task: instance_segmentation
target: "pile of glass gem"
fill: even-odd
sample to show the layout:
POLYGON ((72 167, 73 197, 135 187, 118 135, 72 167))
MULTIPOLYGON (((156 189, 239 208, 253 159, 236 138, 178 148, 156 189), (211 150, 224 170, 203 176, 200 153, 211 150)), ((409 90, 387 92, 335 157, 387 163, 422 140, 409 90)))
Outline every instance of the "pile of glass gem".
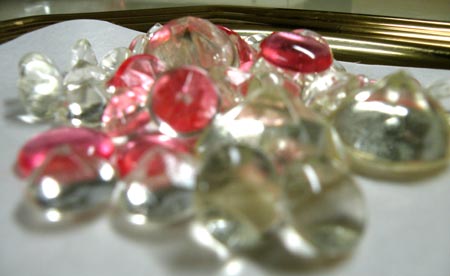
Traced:
POLYGON ((99 63, 87 40, 79 40, 73 47, 72 66, 65 75, 44 54, 28 53, 20 62, 19 90, 24 106, 31 115, 59 126, 30 139, 20 150, 16 164, 17 174, 28 181, 27 198, 51 224, 75 219, 102 206, 111 206, 112 215, 135 227, 170 225, 194 218, 200 242, 210 240, 232 252, 243 252, 260 247, 268 235, 275 235, 291 253, 321 259, 337 258, 349 254, 361 238, 365 225, 366 212, 363 199, 348 169, 364 174, 387 178, 406 177, 433 172, 446 166, 449 154, 449 131, 445 112, 424 90, 417 81, 404 72, 392 74, 377 82, 363 76, 349 74, 335 62, 327 42, 318 34, 308 30, 296 30, 242 38, 231 30, 194 17, 184 17, 163 25, 156 25, 146 34, 137 36, 128 48, 113 49, 99 63))

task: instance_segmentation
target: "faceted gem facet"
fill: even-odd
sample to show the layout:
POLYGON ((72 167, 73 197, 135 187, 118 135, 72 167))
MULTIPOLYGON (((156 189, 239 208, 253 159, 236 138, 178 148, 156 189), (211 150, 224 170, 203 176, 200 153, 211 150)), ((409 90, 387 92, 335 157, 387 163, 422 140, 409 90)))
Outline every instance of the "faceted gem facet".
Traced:
POLYGON ((114 93, 116 88, 121 87, 126 87, 134 91, 142 96, 147 96, 154 82, 158 75, 165 71, 165 65, 157 58, 151 55, 141 54, 139 55, 135 55, 124 61, 111 79, 107 83, 109 93, 114 93))
POLYGON ((294 253, 302 255, 306 257, 320 259, 338 258, 349 254, 359 241, 363 233, 366 215, 365 206, 362 195, 353 181, 351 175, 338 163, 327 158, 310 158, 305 162, 294 162, 289 165, 282 176, 283 181, 285 216, 287 224, 290 228, 291 234, 300 236, 305 242, 299 247, 295 247, 291 239, 282 239, 286 247, 294 253))
POLYGON ((53 118, 54 114, 60 103, 62 91, 62 79, 61 75, 49 58, 37 53, 29 53, 23 57, 19 63, 19 71, 20 77, 18 82, 18 86, 21 100, 27 111, 37 117, 43 119, 49 119, 53 118))
POLYGON ((30 181, 27 191, 29 197, 34 204, 44 211, 52 212, 54 215, 46 217, 51 222, 56 222, 65 219, 64 215, 75 215, 84 213, 109 202, 114 185, 115 179, 115 173, 114 169, 106 160, 99 158, 78 153, 74 148, 62 146, 51 150, 47 153, 43 162, 30 177, 30 181))
POLYGON ((83 128, 77 128, 63 127, 49 130, 34 137, 25 144, 20 151, 18 156, 16 166, 18 174, 22 177, 27 177, 38 167, 42 164, 50 151, 62 146, 66 146, 70 148, 75 152, 80 155, 92 156, 100 158, 109 159, 114 152, 114 146, 112 142, 107 136, 100 132, 91 129, 83 128))
POLYGON ((241 37, 241 36, 232 30, 226 27, 222 26, 217 26, 217 27, 225 32, 233 43, 237 51, 239 58, 239 64, 241 65, 247 62, 251 62, 254 58, 255 52, 255 50, 246 43, 241 37))
POLYGON ((275 32, 263 40, 260 46, 261 48, 260 54, 268 61, 273 64, 282 68, 303 73, 315 73, 323 71, 327 69, 332 65, 333 61, 332 53, 327 43, 318 39, 313 36, 290 32, 275 32))
POLYGON ((139 94, 134 91, 127 88, 118 88, 113 96, 112 96, 104 110, 103 114, 101 118, 103 129, 109 136, 118 136, 127 135, 132 133, 146 125, 150 120, 150 115, 144 106, 147 99, 146 95, 139 94))
POLYGON ((425 93, 418 82, 406 73, 401 71, 386 77, 370 89, 358 92, 341 106, 336 112, 333 119, 337 131, 351 157, 354 168, 363 173, 383 177, 408 177, 419 174, 428 173, 446 165, 449 154, 449 130, 445 114, 440 105, 425 93))
POLYGON ((131 51, 127 48, 123 47, 119 47, 111 50, 104 56, 100 63, 101 67, 108 76, 109 76, 113 75, 122 63, 131 56, 131 51))
POLYGON ((247 146, 233 145, 227 145, 217 149, 208 156, 199 172, 197 183, 195 199, 197 218, 199 222, 212 237, 232 250, 248 249, 257 246, 265 234, 278 223, 277 209, 276 204, 280 194, 279 187, 276 182, 273 168, 269 160, 260 152, 247 146))
POLYGON ((191 147, 189 141, 177 138, 172 138, 160 133, 142 133, 131 139, 123 146, 118 150, 117 157, 117 165, 121 176, 126 176, 130 171, 134 170, 141 157, 147 152, 157 148, 161 148, 180 153, 187 153, 191 151, 191 147))
POLYGON ((219 99, 218 92, 214 84, 205 71, 197 67, 189 66, 184 66, 170 71, 161 76, 155 83, 152 90, 150 104, 150 111, 160 126, 160 131, 170 136, 181 134, 191 134, 203 130, 211 121, 218 111, 219 99))
POLYGON ((123 181, 117 201, 118 208, 125 217, 128 222, 136 225, 155 224, 165 224, 178 222, 192 215, 193 211, 192 204, 192 200, 195 182, 196 168, 194 161, 189 156, 182 153, 167 150, 160 148, 155 148, 146 151, 134 170, 127 175, 123 181))
POLYGON ((148 44, 145 53, 152 54, 159 58, 168 65, 169 69, 185 65, 196 65, 208 69, 215 66, 227 67, 237 62, 238 57, 235 56, 233 44, 226 34, 209 21, 203 19, 192 17, 185 17, 173 20, 164 25, 161 29, 154 33, 148 44))
POLYGON ((71 63, 72 67, 86 63, 92 65, 96 65, 98 64, 97 59, 91 45, 89 41, 85 39, 81 39, 76 42, 72 48, 72 58, 71 63))

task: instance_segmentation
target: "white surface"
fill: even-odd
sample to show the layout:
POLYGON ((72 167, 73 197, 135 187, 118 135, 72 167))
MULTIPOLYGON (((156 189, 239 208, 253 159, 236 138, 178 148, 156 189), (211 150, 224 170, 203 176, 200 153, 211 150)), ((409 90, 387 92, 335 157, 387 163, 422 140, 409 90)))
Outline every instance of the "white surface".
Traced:
MULTIPOLYGON (((42 131, 47 126, 32 126, 16 123, 6 118, 12 100, 16 98, 17 63, 24 54, 31 51, 45 53, 62 69, 68 68, 70 61, 70 47, 79 38, 89 38, 99 58, 114 47, 127 46, 137 32, 100 21, 80 20, 61 23, 28 34, 0 46, 1 93, 0 140, 0 171, 2 179, 0 201, 0 275, 33 276, 72 275, 255 275, 292 275, 399 276, 450 276, 450 170, 418 183, 410 184, 390 184, 386 182, 357 178, 366 199, 369 215, 366 233, 353 256, 342 262, 326 268, 285 272, 257 264, 233 262, 226 266, 217 262, 212 254, 195 245, 182 228, 165 230, 146 238, 133 237, 116 230, 111 224, 106 214, 91 222, 60 231, 39 231, 28 228, 18 219, 17 212, 24 186, 12 173, 12 165, 19 149, 29 137, 42 131)), ((361 73, 377 78, 397 69, 392 67, 370 66, 343 63, 349 71, 361 73)), ((406 69, 425 85, 435 80, 450 77, 450 71, 419 69, 406 69)))

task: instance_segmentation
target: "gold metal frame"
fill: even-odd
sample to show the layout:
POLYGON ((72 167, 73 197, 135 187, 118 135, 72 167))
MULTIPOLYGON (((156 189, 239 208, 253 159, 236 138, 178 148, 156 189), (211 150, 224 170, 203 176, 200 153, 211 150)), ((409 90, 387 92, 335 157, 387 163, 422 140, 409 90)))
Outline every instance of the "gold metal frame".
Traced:
POLYGON ((332 48, 336 58, 340 60, 373 64, 450 69, 450 22, 445 22, 399 18, 363 15, 318 11, 228 6, 197 6, 193 7, 183 7, 125 11, 70 14, 34 16, 4 21, 0 22, 0 44, 20 35, 61 21, 77 19, 96 19, 103 20, 132 29, 145 32, 154 24, 158 22, 163 23, 175 18, 190 15, 204 18, 216 23, 232 28, 242 35, 246 35, 259 32, 271 32, 277 30, 286 30, 302 28, 311 29, 325 36, 332 48))

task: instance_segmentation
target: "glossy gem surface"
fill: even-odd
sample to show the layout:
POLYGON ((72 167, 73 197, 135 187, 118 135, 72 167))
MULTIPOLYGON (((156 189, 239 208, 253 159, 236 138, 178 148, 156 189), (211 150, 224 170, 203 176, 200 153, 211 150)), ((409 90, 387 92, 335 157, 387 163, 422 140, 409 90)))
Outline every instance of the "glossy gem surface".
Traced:
POLYGON ((108 76, 109 76, 113 75, 122 63, 131 56, 131 51, 127 48, 123 47, 119 47, 111 50, 104 56, 100 63, 101 67, 105 72, 108 76))
POLYGON ((152 54, 159 58, 168 65, 169 69, 185 65, 196 65, 206 69, 216 66, 229 66, 236 62, 237 59, 233 44, 225 33, 209 21, 203 19, 192 17, 185 17, 173 20, 164 25, 161 29, 154 33, 148 44, 145 53, 152 54))
POLYGON ((250 249, 258 245, 266 232, 276 225, 278 218, 276 208, 276 204, 279 197, 279 187, 275 180, 274 171, 270 162, 263 154, 249 147, 236 145, 227 145, 217 149, 208 156, 199 172, 197 184, 195 201, 198 221, 213 238, 232 250, 250 249))
POLYGON ((50 151, 54 150, 60 147, 68 147, 77 154, 80 155, 92 156, 100 158, 109 159, 114 152, 114 146, 112 142, 107 136, 100 132, 91 129, 83 128, 77 128, 63 127, 49 130, 34 137, 25 144, 21 149, 18 155, 16 166, 18 174, 22 177, 27 177, 38 167, 43 163, 50 151))
POLYGON ((49 151, 43 162, 30 177, 30 182, 27 188, 28 196, 35 205, 44 211, 49 211, 53 212, 53 216, 47 216, 48 222, 56 222, 64 219, 64 215, 82 214, 82 213, 105 204, 109 202, 114 185, 115 177, 115 173, 114 169, 106 160, 99 158, 78 153, 74 148, 66 147, 61 147, 49 151))
POLYGON ((184 66, 170 71, 161 76, 155 83, 151 94, 150 109, 152 116, 154 115, 160 126, 160 131, 171 136, 178 134, 189 134, 197 132, 208 126, 218 110, 219 102, 218 92, 214 84, 204 71, 199 68, 190 66, 184 66))
POLYGON ((132 172, 126 176, 119 196, 117 202, 121 215, 124 216, 129 223, 138 225, 151 224, 161 224, 174 223, 187 218, 193 214, 192 200, 195 182, 196 167, 194 162, 189 156, 182 153, 178 153, 160 148, 158 149, 154 148, 147 151, 132 172))
POLYGON ((329 68, 333 62, 332 54, 328 44, 324 43, 312 36, 290 32, 275 32, 263 40, 260 46, 261 49, 260 53, 266 60, 275 65, 285 69, 303 73, 315 73, 323 71, 329 68))
POLYGON ((55 112, 59 106, 61 100, 62 90, 62 77, 60 73, 49 58, 37 53, 29 53, 22 58, 19 63, 19 77, 18 86, 20 94, 20 98, 24 106, 28 112, 37 117, 43 119, 49 119, 53 118, 55 112))
POLYGON ((330 259, 342 257, 351 253, 361 238, 364 230, 366 218, 365 206, 363 198, 351 176, 338 162, 325 158, 310 158, 305 162, 299 162, 290 164, 282 177, 283 179, 285 215, 288 223, 295 234, 299 235, 306 242, 301 246, 293 248, 294 244, 287 239, 285 246, 293 252, 300 255, 305 254, 305 257, 320 259, 330 259))
POLYGON ((442 107, 425 93, 419 83, 405 72, 400 71, 386 77, 375 85, 372 89, 362 91, 353 96, 352 100, 345 103, 336 113, 334 117, 334 124, 343 142, 352 158, 353 166, 362 173, 378 176, 389 177, 404 177, 433 171, 445 165, 449 155, 449 128, 442 107))
POLYGON ((134 170, 139 161, 146 152, 159 148, 178 153, 189 153, 191 147, 188 141, 177 138, 172 138, 163 134, 157 133, 142 133, 131 139, 123 146, 118 150, 117 157, 117 165, 121 176, 125 176, 130 172, 134 170))

